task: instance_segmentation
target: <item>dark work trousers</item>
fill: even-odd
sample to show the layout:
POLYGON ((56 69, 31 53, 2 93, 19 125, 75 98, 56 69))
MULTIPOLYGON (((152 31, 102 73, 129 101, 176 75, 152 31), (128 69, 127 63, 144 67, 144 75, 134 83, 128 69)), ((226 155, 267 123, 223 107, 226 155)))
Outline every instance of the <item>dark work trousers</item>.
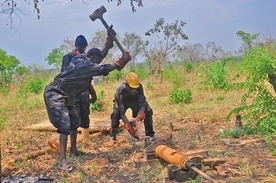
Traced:
POLYGON ((50 121, 55 128, 57 128, 57 132, 62 134, 69 135, 71 130, 76 130, 80 125, 80 120, 77 109, 75 105, 71 106, 67 106, 66 104, 66 100, 59 94, 61 93, 57 93, 55 87, 51 86, 52 85, 47 85, 45 88, 44 95, 44 99, 46 107, 50 121))
POLYGON ((86 90, 86 91, 80 94, 78 98, 78 101, 76 105, 77 111, 78 109, 78 114, 81 120, 80 124, 80 128, 81 127, 86 129, 89 128, 90 122, 89 113, 90 115, 90 111, 89 94, 89 90, 86 90))
MULTIPOLYGON (((145 108, 145 113, 146 117, 144 120, 145 132, 146 136, 148 136, 153 137, 155 133, 153 130, 153 118, 152 120, 153 111, 148 104, 145 108)), ((114 105, 113 109, 113 113, 111 115, 111 126, 112 130, 114 130, 118 128, 120 122, 118 121, 122 118, 121 117, 118 107, 114 105)), ((139 110, 138 106, 130 105, 128 104, 130 103, 124 103, 125 109, 126 110, 130 108, 132 111, 132 117, 135 118, 136 118, 137 114, 138 114, 139 110)), ((115 135, 111 133, 110 136, 115 135)), ((116 137, 115 138, 116 140, 116 137)))

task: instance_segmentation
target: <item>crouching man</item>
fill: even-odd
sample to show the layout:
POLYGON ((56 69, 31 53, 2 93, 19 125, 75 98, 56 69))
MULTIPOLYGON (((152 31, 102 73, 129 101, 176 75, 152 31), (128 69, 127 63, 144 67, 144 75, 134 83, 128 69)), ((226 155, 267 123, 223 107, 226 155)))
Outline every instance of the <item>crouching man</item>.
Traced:
POLYGON ((155 133, 153 130, 153 119, 152 121, 153 112, 148 103, 144 94, 143 85, 139 81, 138 74, 131 72, 125 78, 125 82, 120 85, 116 90, 113 108, 113 112, 111 115, 111 120, 110 145, 112 145, 116 139, 117 128, 118 128, 120 118, 125 124, 125 126, 131 136, 138 139, 136 132, 130 123, 130 122, 126 115, 126 111, 130 108, 132 111, 132 117, 139 121, 144 120, 145 131, 145 135, 154 138, 155 133))

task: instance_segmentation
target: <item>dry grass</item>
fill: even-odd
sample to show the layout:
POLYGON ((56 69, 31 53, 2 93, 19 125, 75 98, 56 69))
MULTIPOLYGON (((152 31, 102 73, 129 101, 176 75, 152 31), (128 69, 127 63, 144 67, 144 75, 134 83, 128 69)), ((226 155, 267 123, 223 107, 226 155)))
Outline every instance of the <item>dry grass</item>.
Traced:
MULTIPOLYGON (((187 82, 183 83, 183 88, 188 88, 193 92, 192 97, 193 99, 191 103, 178 105, 169 103, 170 92, 173 87, 170 81, 163 80, 162 84, 160 81, 153 78, 148 78, 142 81, 147 99, 154 112, 154 126, 157 136, 161 136, 171 131, 169 123, 173 123, 173 140, 176 145, 185 150, 203 149, 207 149, 212 157, 217 157, 226 158, 226 162, 225 166, 230 171, 227 178, 220 177, 213 171, 207 171, 208 174, 220 182, 274 182, 276 174, 276 160, 272 161, 268 159, 263 159, 264 155, 270 156, 270 148, 264 143, 254 143, 246 145, 244 148, 235 148, 224 145, 226 140, 237 140, 235 139, 224 139, 220 137, 219 129, 228 129, 235 126, 235 116, 229 121, 225 120, 227 115, 234 108, 239 106, 242 95, 244 91, 238 90, 227 92, 215 89, 205 90, 204 86, 195 83, 198 79, 193 72, 185 74, 187 82)), ((38 123, 48 119, 45 108, 42 95, 32 95, 27 99, 16 96, 16 92, 17 88, 13 88, 7 97, 0 93, 1 104, 0 119, 5 121, 5 129, 1 131, 2 161, 3 174, 17 175, 20 174, 41 175, 42 174, 54 177, 62 182, 164 182, 171 183, 175 181, 168 180, 165 166, 158 164, 154 166, 136 167, 132 157, 141 150, 141 147, 135 145, 130 142, 128 133, 124 130, 118 135, 118 143, 116 147, 108 148, 106 145, 109 140, 108 135, 93 139, 96 144, 94 148, 89 148, 80 143, 79 146, 82 150, 89 152, 89 155, 78 158, 69 158, 69 160, 77 166, 77 170, 72 173, 63 173, 56 170, 57 162, 57 157, 53 154, 46 154, 35 159, 8 166, 4 163, 14 158, 27 154, 36 150, 47 148, 47 141, 53 139, 57 140, 58 134, 51 132, 28 131, 23 129, 25 126, 38 123)), ((95 86, 96 92, 104 90, 103 102, 104 106, 103 111, 97 112, 91 110, 91 117, 104 118, 109 118, 112 111, 112 102, 116 88, 124 81, 120 81, 104 83, 95 86)), ((198 177, 194 182, 207 182, 202 178, 198 177)), ((243 136, 242 139, 257 138, 254 136, 243 136)))

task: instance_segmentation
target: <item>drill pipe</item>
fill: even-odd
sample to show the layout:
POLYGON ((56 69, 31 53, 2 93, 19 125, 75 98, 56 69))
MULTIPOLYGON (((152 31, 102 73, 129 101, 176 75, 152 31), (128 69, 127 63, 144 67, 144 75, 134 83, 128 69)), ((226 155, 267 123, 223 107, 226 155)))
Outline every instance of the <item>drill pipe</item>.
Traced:
POLYGON ((176 150, 162 144, 159 145, 155 147, 155 154, 167 162, 171 164, 177 165, 183 169, 188 170, 192 169, 194 171, 206 178, 208 180, 214 183, 215 183, 215 180, 210 177, 195 166, 194 166, 192 162, 188 161, 191 159, 176 150))
POLYGON ((187 161, 189 161, 189 158, 178 152, 178 151, 171 148, 167 146, 160 144, 155 149, 155 151, 156 155, 164 160, 169 163, 177 165, 183 169, 187 169, 186 164, 187 161))

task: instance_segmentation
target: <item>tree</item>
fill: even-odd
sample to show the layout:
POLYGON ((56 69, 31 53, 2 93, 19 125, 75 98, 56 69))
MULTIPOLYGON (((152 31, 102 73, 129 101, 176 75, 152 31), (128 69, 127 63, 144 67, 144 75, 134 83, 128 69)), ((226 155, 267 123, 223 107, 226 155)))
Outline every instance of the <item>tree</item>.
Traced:
POLYGON ((144 45, 141 37, 137 35, 134 33, 125 33, 123 38, 122 43, 130 53, 130 54, 132 57, 131 63, 133 67, 134 66, 138 55, 142 52, 144 45))
MULTIPOLYGON (((21 8, 17 6, 17 4, 18 0, 3 0, 5 1, 1 1, 0 4, 1 8, 0 13, 7 14, 8 16, 8 18, 11 28, 14 27, 13 20, 13 15, 17 15, 19 17, 18 13, 20 13, 24 14, 24 10, 21 8)), ((40 13, 41 15, 40 7, 38 7, 42 4, 39 4, 45 1, 43 0, 24 0, 27 4, 33 6, 34 10, 35 11, 37 15, 37 19, 40 19, 40 13)), ((143 7, 143 5, 142 0, 130 0, 130 5, 131 7, 133 12, 137 11, 136 10, 135 5, 136 3, 138 7, 143 7)), ((116 0, 117 2, 117 6, 121 5, 122 4, 122 0, 116 0)), ((114 0, 107 0, 108 2, 112 2, 114 0)), ((82 0, 83 3, 85 3, 85 0, 82 0)))
POLYGON ((150 68, 153 72, 159 74, 157 75, 162 75, 163 69, 164 64, 167 62, 169 56, 173 54, 171 53, 176 50, 179 46, 180 41, 182 40, 186 40, 188 39, 187 35, 183 32, 182 28, 184 27, 186 23, 182 21, 178 21, 178 20, 173 23, 167 23, 166 25, 164 18, 159 18, 156 22, 153 28, 149 30, 144 34, 147 36, 156 36, 156 39, 151 42, 147 41, 146 42, 146 46, 155 45, 146 50, 145 48, 145 55, 148 59, 150 63, 150 68))
MULTIPOLYGON (((106 29, 102 29, 97 31, 90 41, 88 41, 88 49, 94 48, 94 47, 99 49, 103 49, 106 41, 107 33, 106 29)), ((118 50, 117 46, 114 41, 114 47, 111 49, 109 51, 107 55, 102 62, 103 63, 111 62, 109 61, 113 59, 112 58, 113 53, 117 51, 118 50)), ((120 37, 119 34, 117 32, 116 37, 119 41, 120 37)))
MULTIPOLYGON (((130 0, 130 4, 133 12, 136 12, 136 9, 134 4, 137 3, 138 7, 143 7, 143 5, 142 0, 130 0)), ((122 0, 117 0, 117 4, 118 6, 122 4, 122 0)), ((111 2, 113 0, 108 0, 108 2, 111 2)))
POLYGON ((251 35, 250 33, 246 33, 246 32, 240 30, 240 32, 239 30, 236 34, 243 42, 243 46, 241 47, 239 51, 243 53, 244 53, 251 49, 252 47, 253 49, 253 47, 256 42, 253 41, 256 41, 259 35, 260 34, 253 34, 251 35))
POLYGON ((178 57, 180 57, 185 63, 188 62, 196 63, 201 61, 205 59, 204 56, 204 50, 203 46, 199 43, 195 44, 186 44, 179 48, 178 51, 178 57))
POLYGON ((68 46, 64 45, 66 44, 63 44, 58 48, 54 48, 45 59, 46 62, 47 60, 48 65, 52 65, 53 66, 56 68, 61 68, 62 60, 64 54, 67 53, 68 50, 68 46))
POLYGON ((19 60, 14 56, 12 56, 8 55, 6 51, 0 49, 0 87, 9 87, 12 81, 14 75, 15 77, 16 73, 17 75, 21 75, 25 73, 26 69, 25 67, 20 65, 21 64, 19 60))
POLYGON ((206 45, 205 51, 206 59, 209 61, 214 61, 218 59, 223 59, 221 58, 225 57, 225 54, 222 48, 221 47, 216 45, 215 42, 208 42, 206 45))

